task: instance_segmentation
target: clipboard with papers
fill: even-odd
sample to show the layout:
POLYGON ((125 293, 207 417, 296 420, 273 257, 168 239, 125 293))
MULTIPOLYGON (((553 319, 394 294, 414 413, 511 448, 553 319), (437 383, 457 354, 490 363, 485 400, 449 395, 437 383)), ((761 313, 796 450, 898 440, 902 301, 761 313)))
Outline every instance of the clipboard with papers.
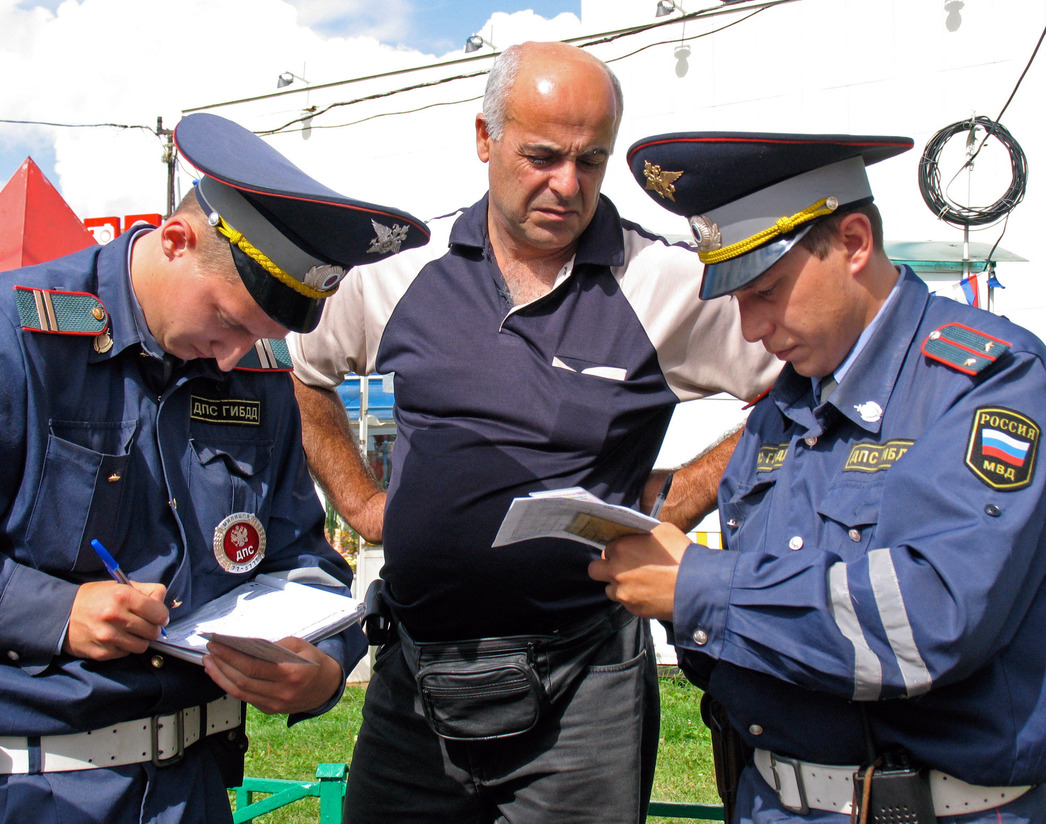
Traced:
POLYGON ((624 535, 649 533, 660 524, 659 520, 624 506, 606 503, 579 486, 564 489, 536 492, 528 496, 513 499, 492 545, 497 547, 535 538, 552 537, 573 540, 601 550, 609 542, 624 535))
POLYGON ((167 636, 150 643, 154 649, 190 662, 201 663, 210 639, 260 659, 280 663, 286 662, 303 663, 307 660, 274 642, 291 635, 312 642, 329 637, 362 619, 365 607, 361 601, 329 590, 291 581, 272 575, 261 574, 167 625, 167 636))

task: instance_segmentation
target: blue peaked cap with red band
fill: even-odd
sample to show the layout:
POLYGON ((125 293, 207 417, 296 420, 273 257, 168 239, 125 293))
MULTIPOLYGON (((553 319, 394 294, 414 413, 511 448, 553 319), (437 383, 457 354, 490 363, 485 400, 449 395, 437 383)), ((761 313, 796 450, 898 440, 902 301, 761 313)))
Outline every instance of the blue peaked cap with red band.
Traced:
POLYGON ((235 265, 249 293, 268 315, 291 331, 309 332, 318 324, 325 299, 334 293, 348 268, 380 260, 401 250, 427 244, 430 234, 423 222, 406 212, 346 197, 313 179, 254 133, 223 117, 199 112, 185 117, 175 129, 174 138, 179 153, 202 174, 196 185, 196 196, 209 220, 230 241, 235 265))

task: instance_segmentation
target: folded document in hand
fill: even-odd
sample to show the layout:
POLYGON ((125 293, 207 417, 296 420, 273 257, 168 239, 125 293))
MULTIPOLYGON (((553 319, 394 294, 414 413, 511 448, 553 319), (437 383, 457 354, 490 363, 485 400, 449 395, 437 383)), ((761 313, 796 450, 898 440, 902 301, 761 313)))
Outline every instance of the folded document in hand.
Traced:
POLYGON ((303 662, 307 660, 274 642, 290 636, 314 642, 335 634, 362 618, 364 607, 362 602, 346 595, 264 574, 259 575, 166 626, 167 636, 151 643, 153 648, 188 661, 201 663, 208 640, 213 640, 255 657, 274 662, 303 662))
POLYGON ((661 521, 629 508, 605 503, 578 486, 564 489, 533 493, 528 497, 514 498, 492 545, 496 547, 534 538, 549 537, 569 539, 601 549, 610 541, 629 534, 647 534, 661 521))

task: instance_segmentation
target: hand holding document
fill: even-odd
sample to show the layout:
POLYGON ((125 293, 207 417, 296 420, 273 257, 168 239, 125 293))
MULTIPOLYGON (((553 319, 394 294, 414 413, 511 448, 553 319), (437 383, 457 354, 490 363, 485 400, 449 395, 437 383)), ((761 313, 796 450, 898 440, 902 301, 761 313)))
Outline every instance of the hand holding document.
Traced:
POLYGON ((623 506, 608 504, 578 486, 564 489, 531 493, 529 497, 514 498, 492 545, 496 547, 534 538, 554 537, 572 540, 600 549, 611 541, 624 535, 649 533, 660 523, 657 519, 623 506))
POLYGON ((274 642, 291 635, 312 642, 328 637, 361 619, 364 611, 363 603, 346 595, 264 574, 260 575, 195 610, 187 616, 167 625, 167 637, 151 644, 154 648, 191 662, 201 663, 208 641, 212 640, 254 657, 273 662, 312 663, 274 642))

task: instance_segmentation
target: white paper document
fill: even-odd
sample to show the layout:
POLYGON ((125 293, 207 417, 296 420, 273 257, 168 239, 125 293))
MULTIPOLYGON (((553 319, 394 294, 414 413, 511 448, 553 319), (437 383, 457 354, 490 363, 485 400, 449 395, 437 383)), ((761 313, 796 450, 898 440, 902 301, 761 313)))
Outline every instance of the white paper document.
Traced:
POLYGON ((496 547, 540 537, 554 537, 572 540, 601 549, 609 542, 624 535, 650 533, 661 521, 628 508, 606 503, 578 486, 564 489, 545 491, 513 499, 492 545, 496 547))
POLYGON ((349 596, 264 574, 260 575, 184 616, 166 626, 167 637, 152 642, 151 646, 170 655, 197 663, 201 663, 209 638, 261 659, 276 662, 305 661, 299 656, 273 642, 291 636, 313 642, 333 635, 362 618, 365 608, 363 603, 349 596))

